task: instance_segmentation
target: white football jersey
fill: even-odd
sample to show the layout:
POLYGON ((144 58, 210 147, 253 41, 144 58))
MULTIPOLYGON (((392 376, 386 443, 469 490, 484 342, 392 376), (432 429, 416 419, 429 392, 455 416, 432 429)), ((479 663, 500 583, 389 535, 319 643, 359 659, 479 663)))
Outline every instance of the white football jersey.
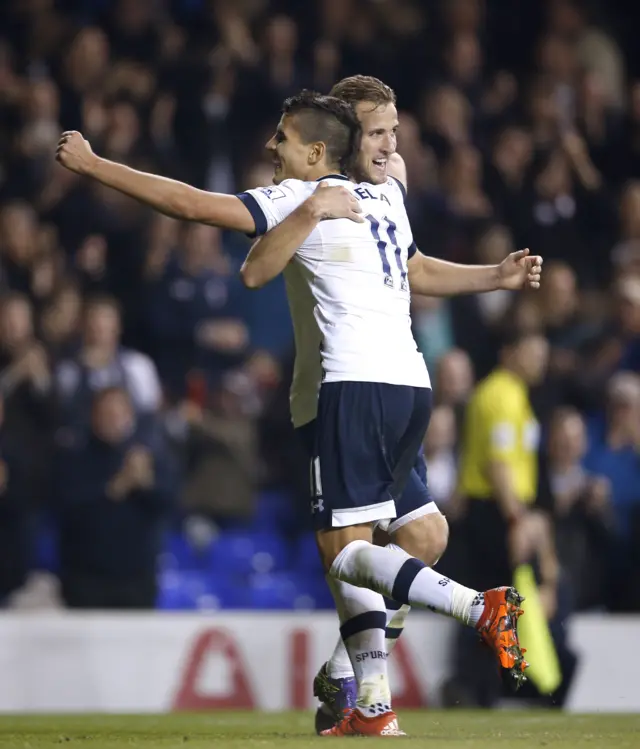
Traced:
MULTIPOLYGON (((393 178, 381 185, 355 184, 343 177, 332 175, 321 180, 348 188, 361 202, 363 224, 344 219, 321 221, 298 250, 284 273, 294 331, 296 355, 291 393, 291 410, 294 426, 301 426, 316 417, 320 382, 363 381, 422 387, 430 387, 429 375, 412 333, 407 262, 416 250, 404 203, 404 191, 393 178)), ((264 234, 282 221, 315 191, 319 183, 285 179, 280 185, 252 190, 239 196, 255 218, 257 234, 264 234)))

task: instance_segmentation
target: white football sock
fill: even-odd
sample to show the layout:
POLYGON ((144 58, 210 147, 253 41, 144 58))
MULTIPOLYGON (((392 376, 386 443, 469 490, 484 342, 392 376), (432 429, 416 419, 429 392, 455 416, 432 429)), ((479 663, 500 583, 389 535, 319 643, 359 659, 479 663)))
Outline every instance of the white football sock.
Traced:
POLYGON ((398 548, 382 548, 365 541, 358 540, 348 544, 335 559, 330 574, 342 581, 369 588, 397 602, 428 609, 451 616, 468 625, 474 626, 482 612, 482 594, 446 578, 398 548))
POLYGON ((336 679, 353 678, 354 672, 349 655, 347 651, 343 639, 339 637, 331 657, 327 663, 327 672, 329 677, 336 679))
MULTIPOLYGON (((388 655, 393 650, 404 628, 406 617, 412 607, 405 604, 400 604, 390 599, 384 599, 387 612, 386 641, 386 650, 388 655)), ((331 657, 327 663, 327 671, 329 676, 337 679, 354 677, 353 667, 343 640, 339 637, 331 657)), ((369 590, 337 581, 339 588, 337 594, 329 584, 337 604, 337 596, 341 597, 340 590, 349 588, 348 597, 351 601, 361 596, 362 611, 367 605, 369 590)), ((397 549, 401 548, 393 544, 388 544, 385 548, 397 549)))
MULTIPOLYGON (((387 671, 385 639, 386 610, 382 596, 374 591, 360 588, 327 576, 328 583, 336 603, 341 626, 341 634, 358 686, 357 706, 364 715, 373 716, 387 712, 391 709, 391 695, 387 671)), ((344 666, 343 656, 338 651, 338 663, 329 665, 329 675, 335 678, 345 678, 340 673, 344 666)))
MULTIPOLYGON (((385 602, 387 610, 387 621, 386 640, 387 654, 391 653, 404 629, 406 617, 411 609, 410 605, 404 604, 399 604, 386 597, 385 602)), ((401 547, 391 543, 386 546, 387 549, 397 549, 402 551, 401 547)))

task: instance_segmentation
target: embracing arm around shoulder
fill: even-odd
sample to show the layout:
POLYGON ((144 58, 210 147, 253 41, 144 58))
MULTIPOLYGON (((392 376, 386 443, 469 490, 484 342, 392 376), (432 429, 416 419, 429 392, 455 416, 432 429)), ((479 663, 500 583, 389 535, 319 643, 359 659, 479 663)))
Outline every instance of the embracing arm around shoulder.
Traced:
MULTIPOLYGON (((293 206, 293 201, 285 202, 283 198, 276 198, 273 205, 265 204, 265 193, 278 194, 274 192, 283 188, 266 188, 257 198, 258 205, 252 204, 252 210, 268 211, 277 204, 278 215, 272 215, 270 223, 267 216, 263 218, 256 214, 255 225, 263 228, 267 221, 269 230, 254 243, 241 269, 241 275, 244 283, 248 288, 255 289, 263 286, 281 273, 321 220, 346 218, 356 222, 362 222, 359 202, 349 190, 343 187, 320 183, 313 193, 287 215, 287 208, 293 206), (285 216, 279 223, 275 224, 280 216, 285 216)), ((255 199, 256 191, 250 191, 255 199)))

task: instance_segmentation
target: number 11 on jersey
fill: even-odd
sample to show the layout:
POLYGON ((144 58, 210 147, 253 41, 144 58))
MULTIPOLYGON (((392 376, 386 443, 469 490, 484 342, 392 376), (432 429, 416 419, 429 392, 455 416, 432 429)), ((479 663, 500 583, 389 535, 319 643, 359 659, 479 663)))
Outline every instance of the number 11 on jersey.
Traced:
POLYGON ((377 244, 378 250, 382 264, 385 285, 390 288, 394 288, 395 284, 391 271, 391 267, 387 255, 387 247, 389 243, 393 246, 396 264, 400 272, 400 287, 401 291, 408 291, 407 270, 402 261, 402 251, 397 242, 396 232, 397 226, 392 220, 385 216, 383 220, 387 223, 386 232, 390 243, 381 238, 380 231, 380 222, 370 214, 365 216, 371 226, 372 235, 377 244))

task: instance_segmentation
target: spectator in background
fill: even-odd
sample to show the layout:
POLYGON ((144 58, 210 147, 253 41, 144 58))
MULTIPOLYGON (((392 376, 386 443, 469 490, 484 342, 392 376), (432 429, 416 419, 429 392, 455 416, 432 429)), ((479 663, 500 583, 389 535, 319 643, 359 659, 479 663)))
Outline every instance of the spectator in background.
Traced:
POLYGON ((161 388, 155 365, 147 356, 137 351, 122 348, 120 344, 121 320, 120 308, 115 299, 105 296, 95 296, 85 304, 83 332, 80 349, 73 358, 63 360, 57 365, 55 373, 56 387, 59 401, 61 425, 74 428, 86 428, 90 422, 91 403, 95 394, 107 388, 121 387, 129 394, 132 404, 143 423, 151 426, 161 403, 161 388))
POLYGON ((599 333, 598 326, 586 320, 581 310, 577 276, 569 264, 559 261, 553 261, 545 266, 545 282, 535 300, 540 314, 543 328, 550 345, 549 376, 546 384, 549 404, 562 403, 583 404, 582 395, 575 386, 576 378, 583 364, 583 354, 599 333))
POLYGON ((530 131, 523 127, 510 126, 499 132, 494 142, 486 174, 486 185, 487 191, 496 209, 497 217, 509 226, 513 226, 517 222, 521 203, 525 198, 526 180, 533 156, 533 139, 530 131))
POLYGON ((102 88, 108 72, 110 59, 110 49, 107 35, 97 27, 87 26, 78 31, 64 56, 61 86, 61 124, 64 129, 71 128, 82 121, 81 116, 84 98, 93 94, 102 88))
POLYGON ((0 394, 0 608, 4 605, 8 597, 25 583, 33 560, 34 507, 42 498, 33 495, 35 487, 33 482, 34 458, 37 462, 37 456, 14 439, 14 435, 6 428, 4 399, 0 394))
POLYGON ((455 413, 450 406, 441 405, 434 408, 430 422, 429 428, 424 441, 424 450, 429 479, 429 489, 434 500, 442 512, 446 514, 448 505, 455 491, 457 479, 456 445, 457 441, 455 413))
MULTIPOLYGON (((625 185, 622 191, 619 210, 619 226, 620 234, 618 243, 612 249, 611 253, 616 276, 620 277, 626 273, 640 274, 640 181, 632 180, 625 185)), ((639 87, 639 100, 640 98, 640 85, 639 87)))
POLYGON ((620 279, 614 286, 614 313, 613 317, 591 344, 585 353, 585 366, 577 379, 577 383, 590 409, 603 407, 603 399, 606 383, 613 373, 623 369, 640 372, 640 277, 631 275, 620 279))
POLYGON ((77 250, 74 259, 79 281, 85 295, 106 294, 111 287, 108 264, 108 245, 106 237, 100 234, 90 234, 84 238, 77 250))
POLYGON ((472 245, 477 233, 482 230, 493 217, 494 210, 483 188, 483 160, 480 152, 471 145, 459 145, 453 149, 443 165, 441 182, 448 213, 448 259, 468 263, 472 257, 472 245))
POLYGON ((588 145, 590 154, 597 169, 607 178, 617 180, 619 174, 617 160, 620 150, 619 140, 622 134, 622 127, 620 111, 612 106, 611 95, 607 90, 601 75, 592 71, 584 71, 581 77, 577 93, 576 127, 588 145))
POLYGON ((450 299, 420 296, 416 295, 411 301, 411 312, 414 335, 419 350, 423 356, 429 370, 433 371, 436 367, 440 358, 448 352, 454 344, 450 299))
POLYGON ((147 328, 151 342, 151 350, 169 392, 174 398, 185 397, 187 374, 194 369, 204 372, 210 387, 216 385, 224 372, 244 359, 249 348, 249 332, 242 317, 242 300, 244 291, 232 263, 222 248, 222 233, 218 228, 202 225, 189 225, 184 228, 183 239, 179 250, 167 254, 166 247, 157 247, 147 261, 147 328))
POLYGON ((422 123, 426 138, 426 142, 431 146, 439 160, 444 160, 455 146, 469 143, 473 111, 465 97, 458 89, 451 85, 443 84, 427 92, 424 98, 421 111, 422 123))
POLYGON ((603 607, 607 598, 608 558, 613 542, 613 530, 610 500, 610 486, 607 480, 584 469, 583 461, 588 448, 586 426, 579 412, 570 408, 560 408, 554 412, 550 423, 548 444, 544 463, 556 529, 556 544, 561 565, 567 579, 568 593, 572 600, 572 609, 579 611, 603 607))
POLYGON ((34 291, 34 279, 35 259, 38 253, 38 227, 37 214, 28 204, 16 201, 6 204, 0 212, 0 249, 2 256, 3 281, 6 286, 12 290, 32 295, 34 291))
POLYGON ((635 372, 640 372, 640 276, 631 276, 621 280, 618 285, 620 325, 622 334, 620 342, 622 346, 621 356, 616 369, 625 369, 635 372))
POLYGON ((55 145, 61 131, 59 120, 59 95, 57 86, 51 79, 44 78, 30 82, 25 92, 22 115, 24 124, 16 151, 16 167, 22 174, 19 190, 23 198, 28 198, 34 194, 47 172, 51 162, 50 154, 55 145))
POLYGON ((56 457, 55 504, 60 535, 60 574, 62 597, 70 608, 133 609, 154 608, 157 593, 156 576, 157 557, 161 549, 162 534, 177 490, 174 461, 162 442, 149 439, 140 427, 130 395, 122 387, 108 387, 95 394, 91 406, 91 428, 88 434, 76 435, 77 439, 71 445, 59 448, 56 457))
POLYGON ((46 350, 35 337, 33 323, 33 310, 28 298, 20 293, 14 292, 0 299, 0 390, 3 398, 2 417, 2 430, 8 437, 11 452, 29 462, 28 483, 20 482, 24 494, 21 498, 26 508, 46 507, 49 491, 53 427, 52 390, 52 376, 46 350))
POLYGON ((592 473, 606 478, 611 488, 611 503, 615 521, 616 538, 612 570, 610 570, 608 591, 610 607, 620 610, 636 610, 640 604, 636 579, 634 587, 630 588, 630 550, 640 542, 638 535, 640 511, 640 459, 638 450, 640 445, 640 376, 629 372, 619 372, 612 377, 607 387, 606 419, 596 419, 590 429, 590 448, 584 460, 585 468, 592 473))
POLYGON ((71 357, 78 346, 81 330, 82 297, 79 289, 72 281, 61 285, 49 301, 42 314, 41 325, 43 341, 54 361, 71 357))
POLYGON ((452 36, 445 50, 444 57, 444 68, 445 78, 465 95, 471 104, 476 108, 480 105, 483 89, 483 53, 477 34, 470 31, 457 31, 452 36))
POLYGON ((544 247, 546 259, 565 259, 579 275, 582 281, 594 283, 601 277, 608 275, 608 261, 603 255, 611 220, 608 196, 603 189, 602 178, 590 158, 584 141, 576 132, 565 134, 561 147, 554 147, 538 160, 532 182, 530 195, 521 207, 525 210, 518 221, 517 238, 527 237, 527 243, 535 247, 544 247), (590 261, 588 265, 583 262, 585 247, 589 247, 590 261))
POLYGON ((640 81, 636 80, 631 83, 628 96, 628 107, 622 125, 621 140, 615 146, 613 150, 615 160, 607 173, 618 183, 631 178, 637 180, 640 176, 640 81))
POLYGON ((206 403, 199 403, 193 397, 182 404, 180 414, 184 422, 184 447, 190 469, 182 494, 181 505, 188 513, 198 514, 216 522, 224 522, 230 519, 247 521, 251 518, 261 466, 258 450, 258 435, 256 421, 258 405, 252 381, 242 371, 227 372, 217 389, 206 397, 206 403))
POLYGON ((555 0, 547 5, 548 15, 547 19, 549 30, 572 43, 575 44, 577 61, 582 67, 599 75, 602 79, 612 105, 618 108, 623 107, 624 93, 624 65, 620 50, 616 43, 606 31, 591 24, 586 3, 581 3, 576 0, 555 0))
POLYGON ((439 361, 436 373, 434 392, 437 404, 452 407, 456 418, 456 433, 460 438, 462 422, 468 401, 473 390, 475 379, 473 363, 466 351, 459 349, 450 349, 439 361))
MULTIPOLYGON (((458 347, 466 351, 472 359, 477 376, 482 377, 489 373, 495 364, 501 323, 514 301, 514 291, 497 290, 489 293, 454 297, 450 302, 455 341, 458 347)), ((488 265, 498 265, 515 249, 512 236, 506 227, 494 223, 481 234, 476 244, 474 261, 488 265)))

